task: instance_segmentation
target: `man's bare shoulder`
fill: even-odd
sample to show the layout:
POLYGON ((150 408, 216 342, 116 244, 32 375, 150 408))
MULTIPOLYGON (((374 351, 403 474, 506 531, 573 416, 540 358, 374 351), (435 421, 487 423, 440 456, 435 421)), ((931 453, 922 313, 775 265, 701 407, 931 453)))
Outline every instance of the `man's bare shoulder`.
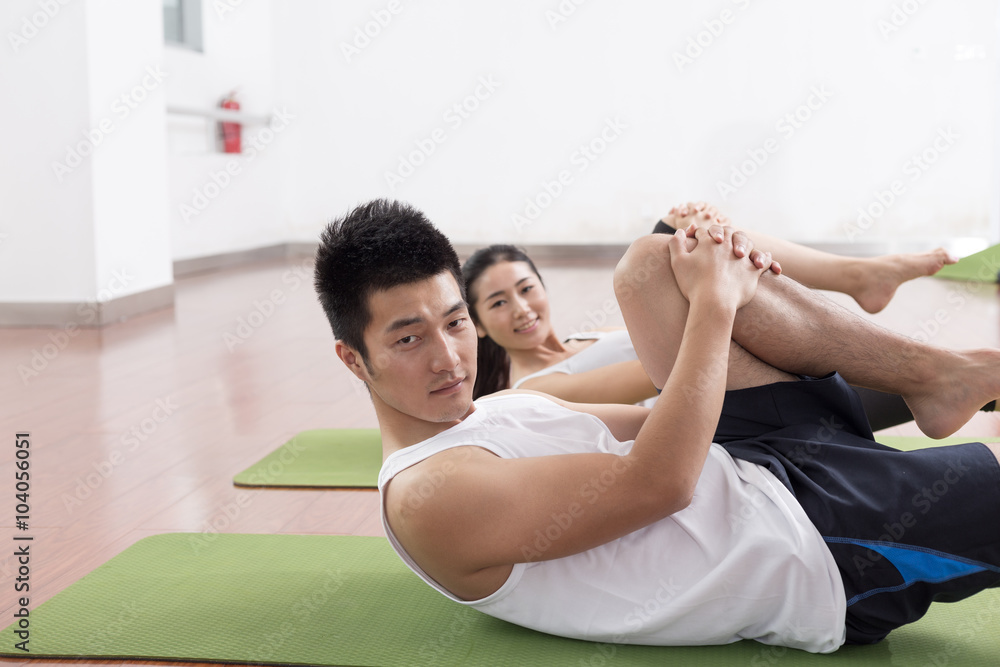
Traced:
POLYGON ((439 452, 398 473, 385 488, 385 510, 388 523, 397 539, 424 571, 456 596, 468 599, 482 597, 499 587, 509 574, 510 566, 483 570, 476 552, 476 540, 468 540, 475 526, 481 526, 495 507, 495 496, 490 482, 492 469, 502 464, 503 460, 488 450, 475 446, 458 446, 439 452))
POLYGON ((469 445, 453 447, 430 456, 396 474, 386 488, 385 505, 390 518, 397 518, 405 522, 433 516, 434 510, 447 506, 443 501, 450 490, 454 491, 456 485, 462 484, 463 479, 472 473, 481 472, 478 467, 498 459, 497 455, 481 447, 469 445))

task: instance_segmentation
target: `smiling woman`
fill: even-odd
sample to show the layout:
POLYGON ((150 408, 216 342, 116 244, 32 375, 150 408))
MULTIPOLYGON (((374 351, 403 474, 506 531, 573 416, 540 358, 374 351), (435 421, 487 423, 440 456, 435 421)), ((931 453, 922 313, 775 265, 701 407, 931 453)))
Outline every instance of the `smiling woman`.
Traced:
POLYGON ((552 326, 548 296, 542 279, 531 259, 519 248, 508 245, 494 245, 476 252, 462 265, 470 311, 479 337, 478 348, 477 377, 474 393, 476 398, 510 387, 534 389, 555 395, 566 400, 590 403, 636 403, 656 396, 656 391, 640 364, 626 332, 594 332, 593 336, 559 339, 552 326))

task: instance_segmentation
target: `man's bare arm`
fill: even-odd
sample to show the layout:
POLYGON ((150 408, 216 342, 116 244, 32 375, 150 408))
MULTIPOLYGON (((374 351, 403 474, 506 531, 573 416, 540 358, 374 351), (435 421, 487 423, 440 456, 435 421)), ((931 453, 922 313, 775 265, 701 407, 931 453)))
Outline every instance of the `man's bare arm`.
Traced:
POLYGON ((691 302, 680 350, 662 396, 640 428, 630 453, 624 456, 600 453, 504 460, 476 447, 453 449, 428 459, 394 480, 386 498, 390 524, 411 555, 434 578, 457 595, 471 599, 496 590, 513 563, 568 556, 604 544, 688 507, 713 437, 724 394, 732 323, 737 309, 751 297, 760 271, 749 262, 732 257, 732 248, 705 242, 688 255, 680 237, 671 241, 671 253, 685 253, 677 262, 678 271, 691 277, 680 285, 691 302), (408 507, 402 500, 428 478, 443 475, 445 480, 419 508, 408 507), (554 525, 559 526, 559 536, 539 551, 535 540, 554 525))

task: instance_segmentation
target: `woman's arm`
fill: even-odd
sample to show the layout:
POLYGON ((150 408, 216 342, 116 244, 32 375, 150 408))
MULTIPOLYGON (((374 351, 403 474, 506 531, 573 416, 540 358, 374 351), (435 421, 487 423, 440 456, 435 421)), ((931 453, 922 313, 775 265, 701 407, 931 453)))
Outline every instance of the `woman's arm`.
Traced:
POLYGON ((637 359, 611 364, 588 371, 573 374, 559 373, 552 373, 529 379, 518 387, 548 394, 566 401, 578 403, 605 403, 634 404, 657 395, 656 389, 637 359))
POLYGON ((569 409, 593 415, 602 421, 619 441, 634 440, 650 413, 650 409, 642 406, 614 404, 580 403, 568 401, 555 396, 533 390, 520 388, 504 390, 494 395, 513 394, 530 394, 539 395, 569 409))

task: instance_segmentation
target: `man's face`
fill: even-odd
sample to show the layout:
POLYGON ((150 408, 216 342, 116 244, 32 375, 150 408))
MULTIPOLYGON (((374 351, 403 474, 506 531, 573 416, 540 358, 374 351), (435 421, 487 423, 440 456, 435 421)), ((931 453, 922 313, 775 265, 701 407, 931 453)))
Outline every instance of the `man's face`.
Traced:
POLYGON ((458 285, 449 271, 427 279, 377 292, 368 298, 372 318, 364 334, 370 369, 364 368, 362 379, 368 382, 375 399, 389 409, 426 422, 447 422, 462 419, 470 410, 476 374, 477 335, 458 285))

